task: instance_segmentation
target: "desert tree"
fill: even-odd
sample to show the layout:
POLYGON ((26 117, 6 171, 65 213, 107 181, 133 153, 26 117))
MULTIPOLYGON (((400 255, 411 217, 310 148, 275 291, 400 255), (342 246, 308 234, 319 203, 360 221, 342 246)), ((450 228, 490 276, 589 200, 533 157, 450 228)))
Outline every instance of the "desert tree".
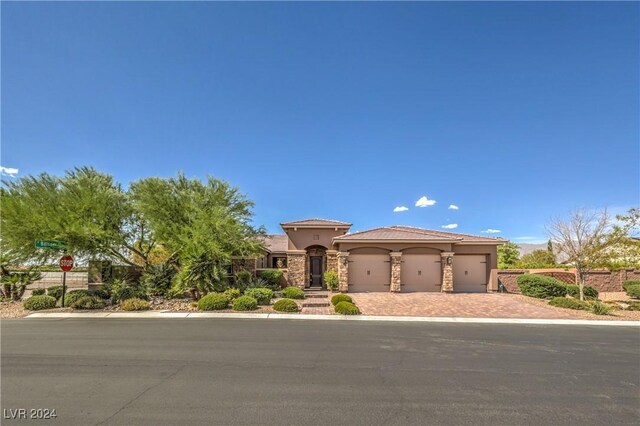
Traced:
POLYGON ((512 242, 508 242, 498 247, 497 252, 498 268, 503 269, 513 268, 517 265, 519 258, 520 253, 518 245, 512 242))
POLYGON ((81 167, 68 171, 62 176, 55 176, 45 173, 35 176, 28 176, 15 180, 3 180, 0 190, 2 238, 2 250, 10 251, 16 262, 34 264, 54 262, 60 255, 59 251, 36 249, 33 243, 37 240, 62 240, 66 242, 70 253, 80 258, 102 258, 144 268, 150 251, 155 246, 148 226, 133 208, 129 195, 113 178, 90 167, 81 167), (137 263, 133 261, 134 255, 139 259, 137 263))
POLYGON ((596 268, 600 268, 607 265, 612 255, 612 249, 624 239, 625 228, 615 226, 610 215, 606 209, 598 210, 579 209, 569 213, 568 217, 564 219, 555 219, 549 222, 546 226, 547 233, 555 246, 558 253, 563 254, 567 262, 573 265, 578 275, 580 300, 584 300, 584 293, 585 279, 588 272, 596 268))

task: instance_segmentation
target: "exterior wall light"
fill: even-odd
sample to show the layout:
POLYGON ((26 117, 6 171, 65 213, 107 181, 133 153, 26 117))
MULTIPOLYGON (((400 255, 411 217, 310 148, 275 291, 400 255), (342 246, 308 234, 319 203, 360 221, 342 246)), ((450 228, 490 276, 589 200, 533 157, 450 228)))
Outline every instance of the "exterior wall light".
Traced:
POLYGON ((448 265, 452 265, 453 258, 452 256, 448 256, 446 259, 446 264, 448 265))

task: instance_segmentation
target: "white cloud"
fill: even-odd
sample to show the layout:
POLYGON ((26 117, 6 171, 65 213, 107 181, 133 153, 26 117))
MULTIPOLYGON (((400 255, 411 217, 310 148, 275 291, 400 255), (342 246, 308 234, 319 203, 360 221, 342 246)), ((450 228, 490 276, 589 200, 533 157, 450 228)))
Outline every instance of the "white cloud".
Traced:
POLYGON ((488 233, 490 234, 499 233, 503 232, 501 230, 488 228, 488 229, 480 232, 484 233, 488 233))
POLYGON ((0 174, 3 175, 13 177, 17 174, 19 170, 15 168, 10 168, 2 166, 0 166, 0 174))
POLYGON ((437 202, 434 200, 430 200, 426 197, 428 196, 423 196, 418 200, 416 201, 415 206, 418 207, 425 207, 434 205, 437 202))
POLYGON ((448 208, 448 209, 453 210, 459 210, 459 207, 457 205, 451 204, 450 204, 448 208))
POLYGON ((458 227, 458 224, 452 223, 454 224, 450 224, 441 226, 441 228, 448 229, 454 229, 458 227))
POLYGON ((398 206, 394 208, 393 212, 403 212, 408 210, 410 209, 405 206, 398 206))

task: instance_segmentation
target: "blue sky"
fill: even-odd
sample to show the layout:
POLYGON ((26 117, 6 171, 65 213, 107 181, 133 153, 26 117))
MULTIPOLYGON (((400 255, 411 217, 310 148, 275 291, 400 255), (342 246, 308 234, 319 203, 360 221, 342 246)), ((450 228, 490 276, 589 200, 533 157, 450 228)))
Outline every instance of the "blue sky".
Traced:
POLYGON ((436 228, 457 223, 456 232, 478 233, 491 229, 502 231, 494 234, 524 242, 544 238, 544 222, 577 207, 609 207, 618 212, 639 204, 639 50, 640 8, 638 3, 236 3, 2 3, 2 167, 18 169, 17 177, 45 171, 58 174, 74 166, 92 165, 126 183, 146 176, 171 176, 182 170, 191 178, 212 175, 232 182, 255 201, 256 222, 277 233, 281 221, 310 217, 325 217, 354 222, 354 231, 382 225, 403 224, 436 228), (423 195, 436 204, 415 207, 423 195), (409 210, 393 212, 400 205, 409 210))

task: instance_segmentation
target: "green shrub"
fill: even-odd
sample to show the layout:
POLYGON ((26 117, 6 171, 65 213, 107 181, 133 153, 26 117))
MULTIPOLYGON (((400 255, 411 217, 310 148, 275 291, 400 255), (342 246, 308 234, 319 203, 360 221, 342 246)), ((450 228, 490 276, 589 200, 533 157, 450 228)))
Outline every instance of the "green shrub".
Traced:
POLYGON ((579 310, 588 310, 590 307, 588 303, 581 301, 577 299, 564 297, 555 297, 549 301, 549 305, 557 307, 572 309, 579 310))
POLYGON ((61 298, 62 296, 62 287, 61 285, 59 286, 52 286, 48 288, 47 289, 47 295, 53 297, 57 300, 61 298))
POLYGON ((42 288, 37 288, 32 290, 32 296, 45 295, 46 291, 46 289, 42 288))
POLYGON ((283 289, 282 293, 282 297, 284 298, 293 299, 303 299, 305 298, 305 294, 303 290, 297 287, 290 286, 283 289))
POLYGON ((90 296, 84 296, 73 302, 70 306, 75 309, 91 310, 92 309, 100 309, 104 308, 105 304, 103 300, 99 298, 90 296))
POLYGON ((159 263, 161 264, 150 265, 141 276, 140 281, 142 285, 148 289, 150 294, 156 296, 166 296, 171 288, 177 273, 176 267, 169 263, 159 263))
MULTIPOLYGON (((584 286, 584 295, 585 299, 597 299, 599 293, 595 288, 588 286, 584 286)), ((566 287, 567 291, 567 295, 571 296, 575 298, 579 298, 579 286, 577 285, 568 284, 566 287)))
POLYGON ((335 312, 340 314, 347 315, 356 315, 360 314, 360 312, 356 305, 350 302, 346 301, 341 301, 335 305, 335 312))
POLYGON ((628 280, 624 282, 623 282, 622 286, 625 291, 627 291, 627 288, 630 287, 636 286, 640 286, 640 280, 628 280))
POLYGON ((96 289, 94 290, 90 290, 90 294, 95 297, 105 300, 110 299, 111 296, 109 292, 103 289, 96 289))
POLYGON ((266 282, 264 286, 270 289, 276 290, 281 288, 281 281, 283 277, 283 271, 276 269, 271 269, 267 270, 263 270, 260 275, 260 278, 266 282))
POLYGON ((610 315, 612 310, 613 309, 609 306, 601 302, 597 301, 590 304, 590 311, 595 314, 598 315, 610 315))
POLYGON ((566 285, 554 278, 542 275, 525 274, 517 277, 517 284, 523 295, 543 299, 552 299, 550 298, 565 296, 567 292, 566 285))
POLYGON ((241 296, 242 294, 240 290, 236 288, 230 288, 226 290, 225 290, 223 294, 227 297, 229 301, 231 301, 241 296))
POLYGON ((275 311, 282 312, 298 312, 300 309, 296 302, 293 300, 288 298, 284 298, 275 302, 273 308, 275 311))
POLYGON ((34 311, 46 309, 51 309, 55 307, 56 303, 56 299, 51 296, 45 295, 36 295, 38 296, 33 296, 29 298, 25 301, 23 303, 24 308, 28 310, 34 311))
POLYGON ((253 278, 252 274, 248 271, 244 270, 241 270, 235 273, 235 287, 239 289, 242 293, 249 286, 253 278))
POLYGON ((131 298, 129 299, 123 300, 120 304, 121 309, 125 311, 135 311, 150 310, 150 304, 148 301, 137 298, 131 298))
POLYGON ((273 290, 266 288, 250 288, 245 291, 245 295, 249 296, 255 299, 259 305, 269 305, 271 300, 273 297, 273 290))
POLYGON ((251 296, 246 295, 238 297, 234 300, 232 306, 233 310, 238 311, 249 311, 256 310, 258 306, 257 300, 251 296))
POLYGON ((229 304, 229 298, 225 294, 217 293, 210 293, 201 298, 198 302, 198 310, 205 311, 218 310, 222 310, 227 308, 229 304))
MULTIPOLYGON (((83 297, 90 296, 90 293, 86 290, 73 290, 65 294, 64 299, 64 306, 66 307, 70 307, 74 302, 83 297)), ((58 299, 58 303, 61 307, 62 303, 62 296, 59 301, 58 299)))
POLYGON ((345 301, 351 303, 353 303, 352 299, 349 295, 343 294, 337 294, 331 297, 331 303, 334 307, 335 306, 339 303, 345 301))
POLYGON ((148 300, 148 295, 146 287, 142 285, 131 284, 124 280, 114 280, 112 283, 106 284, 107 290, 111 295, 111 302, 115 304, 122 301, 135 298, 138 299, 148 300))
POLYGON ((629 297, 636 298, 640 299, 640 281, 626 281, 623 283, 623 287, 629 297))
POLYGON ((336 271, 334 270, 327 270, 324 274, 324 281, 328 289, 332 291, 336 291, 338 288, 339 281, 338 280, 338 275, 336 271))

